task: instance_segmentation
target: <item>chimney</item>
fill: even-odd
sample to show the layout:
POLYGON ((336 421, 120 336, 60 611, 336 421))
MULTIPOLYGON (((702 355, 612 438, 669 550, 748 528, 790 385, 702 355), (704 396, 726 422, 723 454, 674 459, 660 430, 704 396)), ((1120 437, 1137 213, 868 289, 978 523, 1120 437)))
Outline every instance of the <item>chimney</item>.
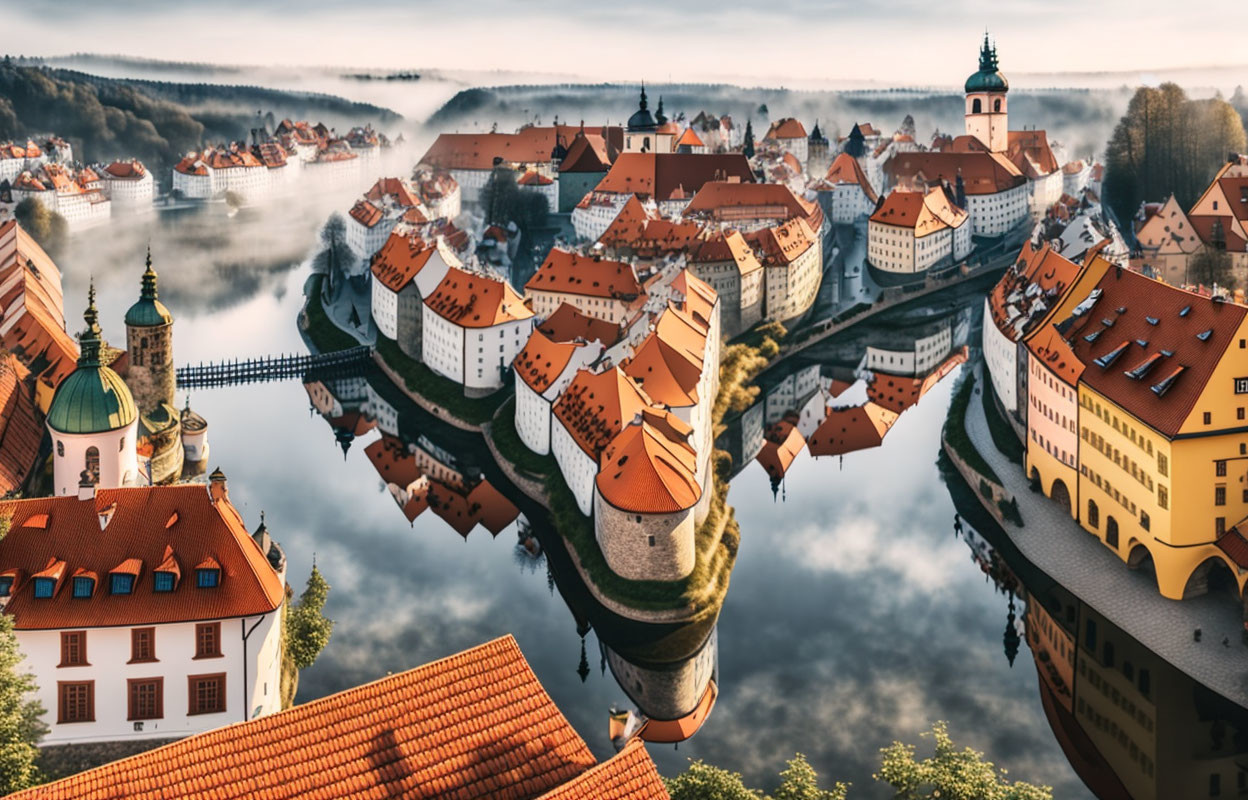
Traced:
POLYGON ((228 495, 227 480, 225 475, 218 466, 210 475, 208 489, 211 501, 214 505, 220 500, 224 500, 228 503, 228 495))
POLYGON ((80 480, 78 488, 78 499, 84 501, 89 500, 94 501, 96 492, 96 484, 91 479, 85 468, 80 474, 80 480))

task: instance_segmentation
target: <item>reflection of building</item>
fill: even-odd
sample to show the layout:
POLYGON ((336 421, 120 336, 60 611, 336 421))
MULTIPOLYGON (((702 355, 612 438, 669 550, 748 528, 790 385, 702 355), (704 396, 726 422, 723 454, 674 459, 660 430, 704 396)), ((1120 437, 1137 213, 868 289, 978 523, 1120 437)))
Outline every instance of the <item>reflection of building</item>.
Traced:
POLYGON ((621 743, 635 737, 651 743, 674 743, 684 741, 695 735, 705 723, 713 709, 718 692, 717 677, 717 631, 713 629, 695 652, 677 661, 652 663, 639 659, 631 660, 612 649, 609 644, 603 644, 607 664, 613 676, 635 707, 635 711, 612 719, 612 740, 621 743))

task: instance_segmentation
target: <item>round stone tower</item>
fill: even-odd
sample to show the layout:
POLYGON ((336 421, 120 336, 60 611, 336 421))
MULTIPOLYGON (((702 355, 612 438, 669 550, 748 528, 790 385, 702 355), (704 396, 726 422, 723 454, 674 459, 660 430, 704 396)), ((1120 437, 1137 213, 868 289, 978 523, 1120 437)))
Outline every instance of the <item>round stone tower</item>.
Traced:
POLYGON ((172 333, 173 317, 166 307, 158 300, 157 275, 153 269, 149 247, 142 279, 140 299, 127 311, 125 318, 128 358, 127 379, 141 415, 148 416, 165 405, 173 406, 175 387, 175 371, 172 352, 172 333))

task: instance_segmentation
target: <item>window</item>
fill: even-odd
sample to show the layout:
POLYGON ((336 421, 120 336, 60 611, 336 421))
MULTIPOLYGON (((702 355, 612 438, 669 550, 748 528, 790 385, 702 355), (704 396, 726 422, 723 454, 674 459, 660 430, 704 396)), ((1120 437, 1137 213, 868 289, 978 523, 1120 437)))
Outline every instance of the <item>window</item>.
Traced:
POLYGON ((165 592, 172 592, 174 588, 174 573, 166 571, 158 571, 154 573, 154 591, 162 593, 165 592))
POLYGON ((57 667, 89 666, 87 661, 86 636, 86 631, 61 632, 61 660, 57 667))
POLYGON ((197 586, 200 588, 216 588, 219 584, 220 571, 216 569, 197 569, 197 586))
POLYGON ((1221 537, 1226 531, 1226 521, 1225 517, 1217 517, 1215 520, 1215 536, 1221 537))
POLYGON ((1158 453, 1158 471, 1161 476, 1168 476, 1168 459, 1166 455, 1162 453, 1158 453))
POLYGON ((1226 505, 1226 486, 1215 487, 1215 506, 1222 506, 1226 505))
POLYGON ((1087 521, 1090 526, 1094 528, 1099 527, 1099 510, 1095 502, 1091 500, 1088 501, 1087 521))
POLYGON ((62 441, 58 441, 56 446, 57 452, 57 457, 64 457, 65 453, 64 447, 64 443, 62 441))
POLYGON ((34 579, 34 597, 38 599, 49 599, 53 597, 55 583, 54 579, 45 577, 39 577, 34 579))
POLYGON ((1158 486, 1158 503, 1160 508, 1164 510, 1168 509, 1168 489, 1164 486, 1158 486))
POLYGON ((1085 622, 1085 649, 1092 651, 1095 649, 1097 636, 1097 627, 1094 620, 1088 619, 1085 622))
POLYGON ((138 720, 159 719, 163 717, 163 678, 128 679, 128 720, 138 720))
POLYGON ((122 574, 118 573, 110 575, 110 593, 114 595, 126 595, 131 594, 133 588, 134 576, 129 574, 122 574))
POLYGON ((1219 477, 1225 477, 1227 474, 1227 464, 1225 460, 1217 460, 1215 463, 1215 474, 1219 477))
POLYGON ((72 596, 75 598, 88 598, 92 597, 95 581, 92 577, 79 576, 73 578, 72 596))
POLYGON ((15 577, 11 575, 7 575, 5 576, 0 576, 0 597, 7 597, 11 595, 15 577))
POLYGON ((223 672, 219 674, 192 676, 188 676, 188 715, 220 713, 225 711, 225 686, 226 676, 223 672))
POLYGON ((994 99, 994 112, 1001 112, 1001 99, 994 99))
POLYGON ((132 629, 132 642, 130 663, 151 662, 156 661, 154 650, 155 628, 150 627, 132 629))
POLYGON ((87 449, 85 456, 85 467, 88 481, 93 484, 98 484, 100 479, 100 457, 98 447, 92 446, 87 449))
POLYGON ((975 98, 972 102, 972 113, 977 114, 982 112, 982 102, 980 98, 975 98))
POLYGON ((1207 411, 1203 413, 1203 424, 1207 425, 1211 424, 1211 412, 1207 411))
POLYGON ((1109 516, 1107 520, 1106 535, 1106 541, 1109 546, 1117 548, 1119 543, 1119 530, 1117 521, 1113 516, 1109 516))
POLYGON ((220 648, 220 633, 221 625, 219 622, 196 624, 196 659, 218 657, 222 655, 220 648))
POLYGON ((57 722, 61 724, 94 721, 94 681, 84 682, 58 682, 58 709, 57 722))

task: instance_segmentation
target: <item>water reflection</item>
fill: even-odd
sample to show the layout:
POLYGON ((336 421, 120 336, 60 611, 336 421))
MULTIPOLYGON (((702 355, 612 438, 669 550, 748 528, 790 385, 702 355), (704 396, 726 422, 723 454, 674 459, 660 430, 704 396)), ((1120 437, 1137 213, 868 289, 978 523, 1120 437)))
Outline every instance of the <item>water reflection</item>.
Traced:
POLYGON ((967 523, 957 520, 954 532, 969 546, 977 563, 1009 600, 1004 646, 1008 659, 1017 654, 1020 629, 1034 664, 1041 704, 1056 741, 1083 782, 1100 800, 1242 796, 1248 792, 1248 710, 1203 686, 1139 643, 1061 584, 1023 559, 953 470, 945 470, 954 501, 967 523), (1016 597, 1023 610, 1021 621, 1015 617, 1016 597))

